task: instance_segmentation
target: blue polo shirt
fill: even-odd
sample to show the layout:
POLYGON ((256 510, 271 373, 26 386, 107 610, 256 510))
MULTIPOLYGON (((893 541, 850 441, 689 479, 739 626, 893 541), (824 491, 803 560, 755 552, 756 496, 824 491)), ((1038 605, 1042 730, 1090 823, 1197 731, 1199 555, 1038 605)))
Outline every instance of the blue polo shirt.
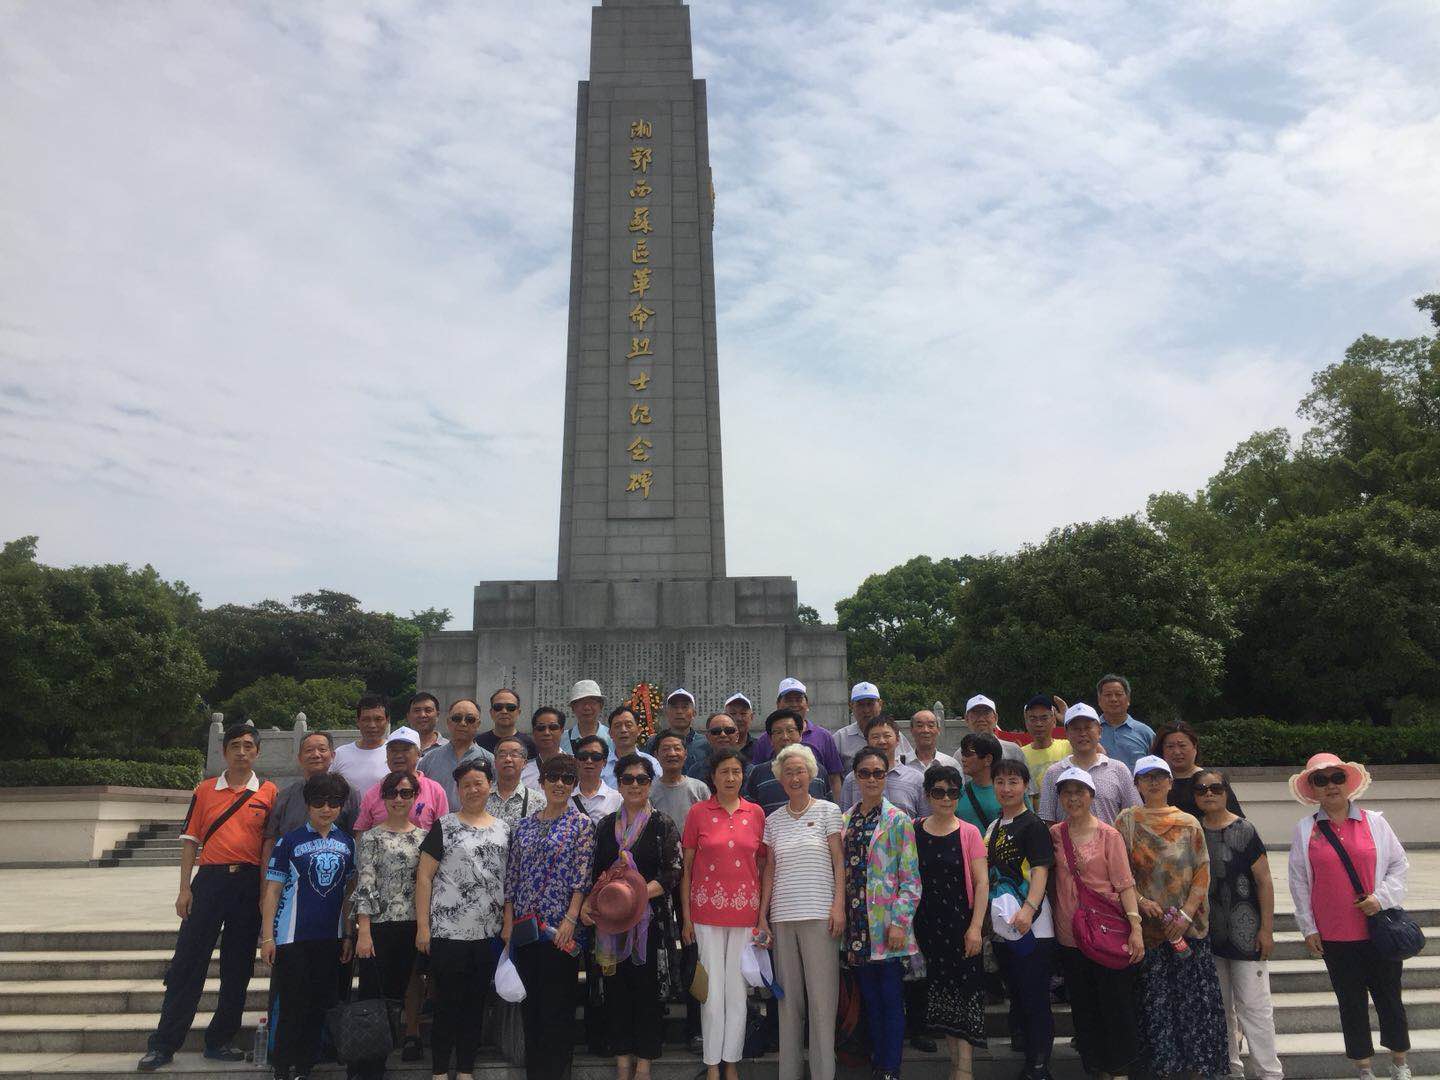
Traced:
POLYGON ((1149 753, 1155 734, 1149 726, 1127 715, 1122 725, 1114 726, 1102 718, 1100 736, 1102 745, 1109 757, 1125 764, 1127 770, 1133 770, 1136 761, 1149 753))
POLYGON ((276 947, 300 941, 333 940, 344 936, 343 907, 346 885, 355 873, 354 843, 348 834, 333 826, 323 838, 308 822, 285 835, 275 843, 266 875, 267 880, 283 883, 283 887, 273 929, 276 947))

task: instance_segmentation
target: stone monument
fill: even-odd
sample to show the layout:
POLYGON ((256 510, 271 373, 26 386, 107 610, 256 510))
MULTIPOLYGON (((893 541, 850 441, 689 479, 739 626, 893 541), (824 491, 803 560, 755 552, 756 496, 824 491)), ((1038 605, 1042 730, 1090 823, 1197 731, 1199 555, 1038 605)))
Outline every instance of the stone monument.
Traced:
POLYGON ((813 718, 834 727, 847 715, 846 640, 835 628, 798 623, 796 582, 788 577, 726 577, 713 258, 714 192, 709 165, 705 82, 694 78, 689 10, 680 0, 604 0, 592 13, 590 80, 579 85, 564 439, 557 578, 553 581, 490 581, 474 588, 473 630, 428 634, 421 645, 418 684, 448 701, 508 685, 519 692, 525 713, 542 703, 565 707, 568 688, 579 677, 597 678, 613 706, 641 679, 694 691, 702 717, 738 689, 751 697, 761 718, 773 704, 779 679, 794 674, 809 686, 813 718))

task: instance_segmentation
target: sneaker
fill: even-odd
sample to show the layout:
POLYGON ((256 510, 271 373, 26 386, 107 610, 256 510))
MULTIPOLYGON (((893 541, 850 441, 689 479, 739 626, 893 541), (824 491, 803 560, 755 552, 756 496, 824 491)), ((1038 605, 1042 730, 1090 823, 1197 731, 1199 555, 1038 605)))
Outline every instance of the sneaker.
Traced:
POLYGON ((206 1047, 203 1053, 203 1057, 208 1060, 232 1063, 242 1062, 246 1060, 246 1053, 237 1047, 227 1046, 221 1047, 206 1047))
POLYGON ((405 1062, 413 1062, 422 1060, 424 1053, 422 1040, 417 1036, 406 1036, 403 1043, 401 1054, 401 1060, 405 1062))
POLYGON ((173 1054, 167 1051, 159 1049, 151 1049, 140 1059, 137 1065, 137 1071, 152 1072, 171 1063, 173 1059, 173 1054))
POLYGON ((698 1055, 703 1054, 703 1035, 693 1035, 688 1038, 687 1043, 687 1048, 688 1052, 698 1055))
POLYGON ((1391 1080, 1412 1080, 1412 1072, 1408 1064, 1404 1065, 1392 1064, 1391 1071, 1391 1080))

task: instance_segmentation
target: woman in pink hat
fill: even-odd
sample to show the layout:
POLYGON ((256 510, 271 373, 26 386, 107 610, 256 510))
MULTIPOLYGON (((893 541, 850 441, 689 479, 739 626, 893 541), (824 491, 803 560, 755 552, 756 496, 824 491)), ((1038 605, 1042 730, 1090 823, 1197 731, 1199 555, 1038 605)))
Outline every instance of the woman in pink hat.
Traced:
POLYGON ((1380 1023, 1381 1041, 1392 1053, 1391 1080, 1411 1080, 1406 1058, 1409 1047, 1408 1023, 1401 995, 1401 961, 1382 957, 1371 944, 1366 917, 1403 903, 1409 861, 1396 835, 1380 813, 1362 809, 1354 802, 1368 787, 1371 779, 1363 764, 1341 761, 1335 754, 1323 753, 1312 756, 1302 771, 1289 779, 1292 794, 1303 804, 1319 806, 1296 825, 1289 854, 1289 879, 1296 919, 1311 955, 1323 959, 1338 1001, 1346 1054, 1357 1066, 1361 1080, 1375 1080, 1371 1065, 1373 1050, 1366 997, 1373 1001, 1380 1023), (1358 898, 1335 843, 1346 851, 1366 894, 1358 898))

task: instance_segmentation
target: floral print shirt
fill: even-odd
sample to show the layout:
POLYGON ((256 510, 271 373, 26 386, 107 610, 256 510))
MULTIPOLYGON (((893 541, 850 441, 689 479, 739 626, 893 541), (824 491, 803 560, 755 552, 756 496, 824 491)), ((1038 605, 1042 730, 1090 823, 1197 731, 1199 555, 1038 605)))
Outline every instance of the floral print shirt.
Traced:
POLYGON ((690 912, 693 923, 717 926, 754 927, 758 922, 760 895, 759 863, 766 851, 763 840, 765 817, 762 807, 741 798, 732 814, 727 812, 715 796, 691 807, 687 815, 682 838, 683 848, 693 852, 690 883, 690 912))
MULTIPOLYGON (((847 925, 855 911, 854 899, 863 894, 869 945, 869 956, 860 955, 860 959, 875 961, 906 957, 918 952, 912 924, 921 896, 921 882, 914 826, 910 816, 883 798, 878 808, 878 819, 873 826, 864 826, 864 820, 877 812, 861 816, 858 804, 845 814, 846 895, 847 925), (856 890, 852 855, 858 856, 862 847, 866 849, 864 861, 865 872, 863 893, 856 890), (885 932, 892 924, 905 930, 905 944, 897 949, 888 949, 885 932), (870 835, 868 844, 860 845, 857 836, 852 847, 852 824, 858 820, 870 835)), ((851 955, 849 929, 843 946, 847 956, 851 955)))
MULTIPOLYGON (((1206 895, 1184 935, 1196 939, 1208 936, 1208 892, 1210 881, 1209 853, 1203 827, 1192 815, 1170 806, 1154 810, 1143 807, 1126 808, 1117 818, 1114 826, 1125 841, 1138 894, 1165 909, 1183 906, 1193 887, 1206 895)), ((1141 923, 1146 949, 1158 947, 1165 940, 1165 929, 1160 920, 1146 917, 1141 923)))
POLYGON ((376 826, 360 834, 357 843, 358 880, 353 899, 353 912, 370 916, 372 922, 403 922, 416 920, 414 897, 416 871, 426 831, 417 827, 397 833, 383 826, 376 826))
MULTIPOLYGON (((588 816, 568 803, 565 814, 550 821, 538 816, 523 818, 515 829, 505 880, 505 899, 511 903, 516 919, 534 913, 549 927, 557 929, 566 914, 574 891, 587 892, 591 884, 595 842, 595 825, 588 816)), ((583 937, 584 927, 577 922, 575 933, 577 941, 583 937)))
POLYGON ((452 812, 437 821, 421 845, 421 852, 437 860, 439 866, 433 879, 430 912, 432 938, 475 941, 498 936, 502 927, 509 830, 503 822, 496 820, 484 828, 471 827, 452 812))

